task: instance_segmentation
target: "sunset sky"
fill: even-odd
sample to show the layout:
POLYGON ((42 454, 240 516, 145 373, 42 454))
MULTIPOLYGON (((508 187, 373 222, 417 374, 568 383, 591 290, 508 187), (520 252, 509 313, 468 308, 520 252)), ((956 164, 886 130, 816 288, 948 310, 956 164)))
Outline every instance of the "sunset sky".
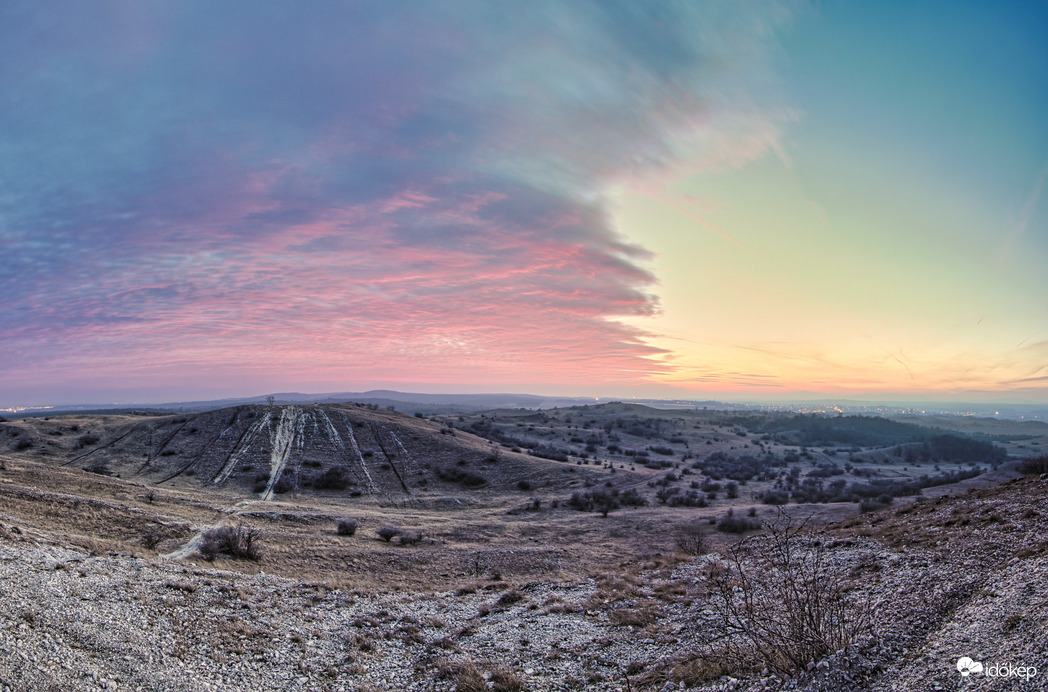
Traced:
POLYGON ((1048 5, 1044 2, 538 2, 11 2, 0 3, 0 406, 93 402, 155 402, 293 391, 328 392, 372 389, 761 400, 810 395, 861 398, 1048 400, 1048 5))

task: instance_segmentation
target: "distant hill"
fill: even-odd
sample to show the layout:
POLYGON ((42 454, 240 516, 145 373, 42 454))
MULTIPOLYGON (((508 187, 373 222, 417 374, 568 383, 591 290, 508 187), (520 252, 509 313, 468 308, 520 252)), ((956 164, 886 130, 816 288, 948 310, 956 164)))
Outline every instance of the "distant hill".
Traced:
POLYGON ((135 405, 121 404, 111 405, 92 403, 28 409, 4 413, 8 419, 58 415, 71 412, 89 413, 178 411, 183 412, 212 410, 251 404, 268 404, 271 396, 275 404, 325 404, 358 403, 374 405, 385 408, 392 407, 402 412, 431 414, 464 411, 478 411, 503 408, 552 408, 594 403, 593 397, 553 397, 524 394, 434 394, 401 392, 389 390, 372 390, 364 392, 312 393, 287 392, 248 397, 135 405))

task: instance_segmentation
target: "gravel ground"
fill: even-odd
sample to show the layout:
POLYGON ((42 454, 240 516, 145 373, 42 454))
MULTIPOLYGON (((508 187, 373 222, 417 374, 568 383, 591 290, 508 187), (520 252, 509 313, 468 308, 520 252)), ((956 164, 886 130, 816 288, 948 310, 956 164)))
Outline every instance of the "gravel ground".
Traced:
MULTIPOLYGON (((253 575, 201 568, 176 561, 115 554, 91 555, 8 523, 0 523, 0 689, 13 690, 454 690, 465 665, 473 664, 490 689, 569 690, 707 689, 712 690, 1032 690, 1048 689, 1048 479, 1030 478, 996 488, 890 510, 826 528, 820 537, 830 568, 850 580, 851 598, 875 605, 871 633, 789 679, 755 671, 747 678, 715 677, 702 682, 680 675, 680 663, 705 648, 714 614, 707 595, 721 558, 709 554, 680 563, 666 561, 575 584, 534 583, 514 584, 488 579, 454 593, 349 593, 263 574, 253 575), (983 663, 984 673, 963 677, 955 666, 962 655, 983 663), (1019 676, 1018 666, 1036 667, 1036 676, 1019 676)), ((749 540, 749 561, 767 549, 767 538, 749 540)))

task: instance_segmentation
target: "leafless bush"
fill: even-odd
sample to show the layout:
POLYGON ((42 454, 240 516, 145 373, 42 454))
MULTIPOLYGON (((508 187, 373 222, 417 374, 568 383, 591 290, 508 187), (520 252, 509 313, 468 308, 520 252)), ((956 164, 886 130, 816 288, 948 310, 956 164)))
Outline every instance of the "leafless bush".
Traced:
POLYGON ((826 549, 804 522, 794 522, 786 512, 781 510, 776 521, 766 525, 767 536, 757 549, 751 549, 756 538, 745 539, 730 548, 723 569, 713 572, 711 605, 717 614, 707 644, 707 659, 720 662, 737 675, 753 668, 767 667, 783 675, 792 675, 829 654, 849 646, 856 638, 869 631, 876 606, 872 601, 848 598, 846 570, 832 563, 826 549))
POLYGON ((707 552, 706 538, 705 531, 701 525, 697 524, 687 524, 678 528, 677 534, 675 540, 677 549, 688 555, 701 555, 707 552))
POLYGON ((735 515, 733 508, 729 508, 727 511, 716 524, 718 530, 725 533, 740 534, 760 528, 760 523, 745 517, 735 515))
POLYGON ((244 559, 259 562, 261 555, 259 540, 259 532, 241 524, 234 526, 226 526, 210 529, 202 534, 199 550, 200 554, 209 561, 213 560, 220 554, 225 554, 235 559, 244 559))
POLYGON ((108 465, 107 461, 99 459, 94 461, 83 469, 84 470, 95 474, 108 476, 113 474, 108 465))
POLYGON ((402 531, 401 529, 391 526, 384 526, 376 530, 377 535, 385 541, 390 542, 395 537, 401 535, 402 531))
POLYGON ((1048 473, 1048 455, 1041 455, 1043 456, 1027 458, 1022 461, 1020 466, 1022 473, 1030 475, 1048 473))
POLYGON ((358 522, 356 519, 348 518, 338 520, 337 525, 337 534, 344 536, 353 536, 358 528, 358 522))
POLYGON ((77 438, 77 444, 78 448, 95 445, 100 441, 100 437, 96 435, 88 433, 86 433, 77 438))
POLYGON ((405 531, 400 533, 399 538, 399 545, 406 546, 414 545, 422 541, 423 535, 421 531, 405 531))
POLYGON ((151 550, 156 548, 160 543, 168 537, 167 533, 161 526, 155 525, 150 525, 143 534, 142 542, 145 547, 151 550))

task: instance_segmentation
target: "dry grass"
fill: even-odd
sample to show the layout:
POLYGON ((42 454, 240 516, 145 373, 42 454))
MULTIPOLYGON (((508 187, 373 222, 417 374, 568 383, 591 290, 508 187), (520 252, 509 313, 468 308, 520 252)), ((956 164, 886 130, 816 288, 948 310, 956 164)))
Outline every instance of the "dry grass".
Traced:
POLYGON ((658 615, 657 611, 651 608, 645 608, 643 609, 622 609, 612 610, 609 614, 608 618, 612 625, 618 626, 645 627, 652 624, 656 621, 658 615))
POLYGON ((515 671, 509 668, 497 668, 491 672, 491 682, 494 684, 492 688, 494 692, 521 692, 526 689, 524 683, 519 677, 515 671))
MULTIPOLYGON (((382 506, 378 498, 330 498, 280 496, 277 501, 244 503, 242 494, 223 491, 200 492, 187 487, 166 487, 149 501, 147 489, 138 483, 23 459, 9 460, 0 488, 5 513, 21 526, 37 529, 95 553, 142 551, 144 539, 164 553, 182 547, 193 533, 222 522, 240 522, 265 536, 265 552, 259 564, 216 557, 215 566, 254 574, 260 567, 269 573, 343 589, 364 591, 398 589, 427 591, 473 589, 487 577, 504 577, 518 583, 536 580, 574 580, 604 574, 599 583, 602 601, 630 597, 642 583, 636 573, 654 552, 674 552, 677 527, 716 511, 656 506, 613 513, 606 519, 560 507, 518 517, 505 514, 519 501, 516 493, 502 500, 493 498, 484 503, 431 507, 421 501, 414 507, 382 506), (417 527, 427 538, 407 549, 379 540, 360 540, 362 531, 373 537, 376 528, 386 525, 417 527), (331 529, 349 513, 358 521, 357 538, 348 540, 331 529)), ((711 549, 717 549, 723 537, 710 537, 711 549)))
POLYGON ((488 692, 487 682, 482 673, 475 665, 471 663, 460 665, 455 675, 455 688, 456 692, 488 692))
MULTIPOLYGON (((454 490, 451 503, 447 487, 402 498, 303 493, 278 496, 274 502, 253 501, 240 487, 202 489, 199 478, 178 478, 160 486, 86 473, 80 469, 103 451, 64 467, 55 465, 107 444, 113 436, 106 431, 161 424, 164 420, 123 415, 106 419, 86 415, 0 422, 0 441, 13 450, 13 439, 31 439, 32 448, 0 455, 6 466, 0 485, 0 502, 13 523, 51 535, 94 552, 174 551, 189 539, 168 529, 174 526, 191 527, 194 533, 223 522, 241 522, 265 535, 266 552, 260 564, 266 572, 343 589, 453 590, 496 575, 515 582, 581 579, 600 574, 616 575, 599 583, 601 603, 636 596, 638 567, 655 554, 683 553, 677 559, 704 552, 723 551, 738 538, 709 530, 708 519, 722 517, 731 506, 741 515, 766 485, 754 481, 741 488, 738 500, 717 499, 709 508, 676 508, 660 505, 616 511, 606 518, 572 511, 562 503, 575 490, 584 490, 589 482, 611 480, 620 488, 635 487, 650 496, 647 481, 660 479, 666 472, 639 467, 635 474, 617 468, 614 477, 603 467, 548 462, 503 451, 497 463, 469 466, 498 482, 482 491, 454 490), (374 539, 376 529, 385 525, 408 527, 426 537, 408 548, 374 539), (513 472, 529 469, 527 497, 540 500, 539 510, 509 514, 523 501, 513 472), (358 521, 357 539, 339 538, 333 528, 348 515, 358 521), (78 450, 77 439, 86 433, 100 436, 101 443, 78 450)), ((441 443, 432 463, 455 463, 452 452, 460 448, 480 458, 491 455, 491 444, 458 430, 454 436, 439 433, 443 421, 422 420, 381 411, 368 413, 383 424, 398 425, 421 444, 432 438, 441 443)), ((818 521, 849 521, 858 532, 898 541, 914 540, 914 516, 895 519, 891 511, 913 511, 904 500, 894 508, 858 519, 854 504, 809 506, 818 521)), ((712 411, 681 427, 694 450, 740 454, 751 441, 728 433, 712 411)), ((610 407, 602 419, 580 433, 583 413, 548 414, 544 424, 531 412, 520 419, 567 443, 569 435, 603 434, 602 424, 617 415, 610 407), (569 429, 566 416, 576 416, 569 429)), ((105 448, 112 468, 119 472, 143 463, 141 448, 121 443, 105 448)), ((999 514, 956 518, 957 526, 969 529, 993 526, 1007 514, 999 514)), ((218 558, 216 565, 251 573, 260 566, 218 558)), ((644 411, 642 415, 666 420, 694 420, 679 413, 644 411)), ((685 596, 665 589, 655 596, 667 602, 685 596)), ((177 457, 160 457, 156 447, 152 464, 177 457)), ((639 438, 622 445, 641 447, 639 438)), ((773 452, 782 453, 782 445, 769 445, 773 452)))

